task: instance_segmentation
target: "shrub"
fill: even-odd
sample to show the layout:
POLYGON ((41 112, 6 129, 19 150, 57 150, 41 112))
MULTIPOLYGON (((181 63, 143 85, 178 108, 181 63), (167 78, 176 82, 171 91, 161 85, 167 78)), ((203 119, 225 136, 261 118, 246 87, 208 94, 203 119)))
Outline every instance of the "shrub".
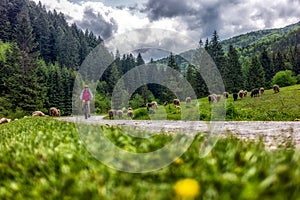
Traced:
POLYGON ((229 119, 233 119, 237 117, 238 115, 238 111, 233 104, 234 103, 230 103, 227 107, 226 112, 226 118, 229 119))
POLYGON ((131 107, 135 109, 145 106, 144 104, 144 100, 141 95, 137 94, 135 94, 132 99, 129 103, 131 107))
POLYGON ((142 109, 135 110, 134 113, 134 118, 137 119, 149 120, 150 118, 148 114, 148 111, 144 108, 140 108, 142 109))
POLYGON ((297 81, 297 84, 300 84, 300 75, 299 73, 296 77, 297 81))
POLYGON ((292 71, 290 70, 284 70, 286 71, 281 71, 277 73, 276 74, 273 78, 272 80, 272 84, 276 84, 280 86, 281 87, 289 86, 294 85, 297 83, 297 78, 292 75, 292 71))

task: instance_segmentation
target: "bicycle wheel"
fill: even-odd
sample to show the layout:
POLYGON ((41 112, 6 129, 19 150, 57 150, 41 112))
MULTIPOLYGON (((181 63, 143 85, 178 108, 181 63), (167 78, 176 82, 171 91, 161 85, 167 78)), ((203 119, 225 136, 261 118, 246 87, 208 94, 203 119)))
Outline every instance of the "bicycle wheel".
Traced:
POLYGON ((85 104, 84 109, 85 120, 86 119, 88 119, 88 104, 85 104))

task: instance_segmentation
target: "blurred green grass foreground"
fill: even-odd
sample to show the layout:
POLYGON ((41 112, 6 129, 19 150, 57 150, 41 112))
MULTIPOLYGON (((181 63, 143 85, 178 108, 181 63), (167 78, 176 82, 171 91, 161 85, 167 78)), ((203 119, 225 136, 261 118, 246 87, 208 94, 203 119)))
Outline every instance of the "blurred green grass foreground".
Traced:
MULTIPOLYGON (((30 117, 5 124, 0 126, 0 199, 100 199, 115 200, 134 199, 138 200, 149 199, 154 200, 184 199, 300 199, 300 153, 291 142, 274 150, 267 149, 262 142, 246 141, 238 139, 232 135, 220 139, 210 153, 205 158, 199 158, 199 149, 204 140, 204 135, 199 133, 190 147, 183 155, 168 166, 154 172, 135 174, 127 173, 114 170, 102 164, 89 153, 77 134, 75 123, 59 121, 51 118, 38 118, 30 117)), ((137 152, 150 152, 160 148, 171 140, 172 135, 163 133, 149 138, 137 138, 126 135, 119 127, 103 127, 104 133, 118 147, 128 151, 137 152)))

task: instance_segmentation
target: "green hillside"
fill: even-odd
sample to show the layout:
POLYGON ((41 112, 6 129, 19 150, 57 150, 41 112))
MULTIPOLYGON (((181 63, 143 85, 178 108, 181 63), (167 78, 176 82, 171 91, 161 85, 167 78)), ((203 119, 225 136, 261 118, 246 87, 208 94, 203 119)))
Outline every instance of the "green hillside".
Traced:
MULTIPOLYGON (((132 174, 113 170, 92 157, 78 136, 75 124, 60 121, 50 118, 38 118, 30 117, 2 125, 1 124, 0 135, 0 199, 89 199, 118 200, 131 199, 140 200, 155 199, 159 200, 172 199, 204 199, 208 200, 217 199, 297 199, 300 195, 299 185, 300 185, 299 171, 300 153, 291 145, 283 146, 271 151, 265 148, 263 143, 239 140, 233 136, 220 139, 210 153, 205 158, 199 158, 199 149, 204 139, 203 135, 199 134, 190 147, 182 156, 163 169, 147 173, 132 174)), ((108 128, 102 127, 103 133, 116 145, 126 151, 135 152, 151 152, 167 144, 172 136, 163 134, 148 138, 138 138, 124 134, 124 130, 117 128, 108 128)), ((128 164, 139 164, 134 160, 128 160, 128 164)), ((98 131, 100 127, 95 127, 98 131)))
MULTIPOLYGON (((300 119, 300 85, 293 85, 295 86, 285 87, 280 89, 280 92, 275 94, 272 90, 265 90, 263 97, 251 98, 249 91, 247 97, 233 101, 232 93, 226 101, 226 107, 221 109, 226 110, 226 120, 235 120, 242 121, 240 120, 253 121, 292 121, 300 119)), ((181 114, 180 110, 176 109, 173 104, 170 104, 166 106, 160 106, 156 113, 152 115, 148 115, 146 108, 137 109, 135 112, 135 119, 158 119, 181 120, 181 114)), ((195 109, 190 107, 196 106, 197 101, 193 101, 191 105, 186 108, 185 102, 181 103, 182 110, 184 110, 184 112, 188 112, 193 115, 199 115, 198 120, 211 120, 211 106, 218 106, 217 103, 209 104, 207 96, 198 100, 199 104, 199 112, 195 114, 195 109)), ((192 119, 196 119, 196 117, 192 117, 192 119)))
MULTIPOLYGON (((228 47, 230 45, 241 48, 247 48, 255 46, 270 45, 274 45, 273 43, 283 39, 285 37, 291 33, 295 33, 295 31, 299 30, 300 26, 300 22, 287 26, 282 28, 275 29, 271 29, 255 31, 248 33, 236 36, 226 40, 221 41, 221 43, 224 47, 228 47)), ((292 34, 290 34, 294 37, 296 36, 292 34)))

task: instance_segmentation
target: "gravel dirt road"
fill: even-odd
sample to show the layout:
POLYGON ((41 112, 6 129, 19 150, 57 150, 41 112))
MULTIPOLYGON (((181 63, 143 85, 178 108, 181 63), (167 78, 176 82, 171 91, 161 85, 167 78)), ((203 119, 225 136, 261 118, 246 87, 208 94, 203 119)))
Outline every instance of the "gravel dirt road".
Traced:
POLYGON ((219 134, 224 137, 227 133, 231 133, 235 135, 239 138, 249 140, 247 139, 255 140, 261 137, 267 146, 271 148, 275 148, 279 145, 284 145, 290 138, 299 149, 300 145, 300 122, 295 122, 253 121, 237 121, 215 122, 193 121, 183 121, 161 120, 104 120, 102 116, 93 116, 85 121, 84 117, 80 116, 81 117, 62 117, 58 119, 76 123, 95 124, 110 126, 122 126, 141 129, 154 132, 174 132, 181 130, 188 134, 198 132, 207 133, 211 133, 212 128, 215 128, 214 134, 219 134))

